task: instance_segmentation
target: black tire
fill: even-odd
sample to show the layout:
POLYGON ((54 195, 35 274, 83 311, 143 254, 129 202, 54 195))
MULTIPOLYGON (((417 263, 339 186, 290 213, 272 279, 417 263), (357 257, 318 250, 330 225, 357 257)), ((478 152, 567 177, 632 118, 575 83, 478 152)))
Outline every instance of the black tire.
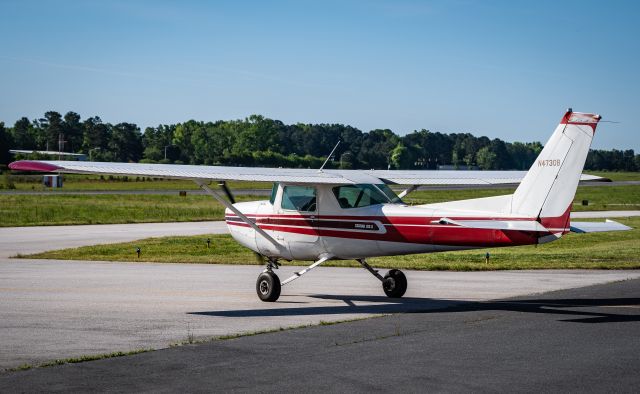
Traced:
POLYGON ((402 297, 405 293, 407 289, 407 281, 406 277, 402 271, 394 269, 392 269, 384 276, 383 289, 386 295, 391 298, 398 298, 402 297))
POLYGON ((258 296, 262 301, 267 302, 275 302, 279 297, 281 293, 281 283, 277 275, 273 272, 267 271, 259 275, 256 284, 256 289, 258 296))

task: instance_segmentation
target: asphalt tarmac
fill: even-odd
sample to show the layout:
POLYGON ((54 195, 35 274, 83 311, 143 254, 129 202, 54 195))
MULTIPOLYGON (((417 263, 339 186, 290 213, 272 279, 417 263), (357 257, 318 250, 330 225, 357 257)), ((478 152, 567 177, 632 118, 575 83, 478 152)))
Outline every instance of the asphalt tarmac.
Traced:
POLYGON ((126 224, 84 225, 54 226, 0 227, 0 257, 13 257, 19 253, 28 254, 52 250, 91 245, 133 241, 144 238, 180 235, 184 236, 204 234, 227 234, 228 230, 224 221, 205 221, 200 222, 148 223, 126 224))
MULTIPOLYGON (((117 358, 0 374, 0 387, 9 392, 371 392, 637 392, 640 384, 640 341, 638 337, 640 326, 640 279, 497 301, 465 302, 447 307, 447 300, 441 300, 441 308, 424 308, 410 299, 400 301, 412 306, 405 313, 327 326, 319 326, 179 347, 117 358)), ((351 302, 363 300, 386 303, 383 297, 363 297, 335 294, 333 298, 351 302)))
MULTIPOLYGON (((230 266, 31 260, 6 258, 12 255, 101 242, 125 241, 152 236, 225 232, 224 224, 219 222, 192 223, 160 223, 142 224, 3 228, 0 232, 0 369, 15 367, 23 363, 38 364, 55 359, 148 348, 163 348, 191 337, 199 339, 215 336, 357 318, 404 311, 418 307, 422 309, 438 308, 462 301, 483 301, 640 277, 640 271, 519 271, 497 272, 430 272, 408 271, 409 291, 401 302, 383 297, 379 282, 364 270, 322 267, 285 287, 280 301, 274 304, 260 303, 255 293, 255 279, 261 270, 259 266, 230 266)), ((277 273, 284 279, 300 268, 284 267, 277 273)))
MULTIPOLYGON (((640 277, 640 271, 516 271, 494 272, 435 272, 405 271, 409 282, 406 298, 396 300, 385 297, 379 281, 363 269, 320 267, 304 277, 285 286, 278 303, 260 302, 255 292, 255 281, 263 267, 185 264, 124 263, 0 259, 0 336, 2 343, 0 354, 0 369, 15 367, 25 363, 37 365, 51 360, 149 348, 165 348, 176 342, 233 334, 366 317, 415 309, 441 308, 462 301, 481 301, 640 277)), ((300 268, 283 266, 277 273, 284 279, 300 268)))

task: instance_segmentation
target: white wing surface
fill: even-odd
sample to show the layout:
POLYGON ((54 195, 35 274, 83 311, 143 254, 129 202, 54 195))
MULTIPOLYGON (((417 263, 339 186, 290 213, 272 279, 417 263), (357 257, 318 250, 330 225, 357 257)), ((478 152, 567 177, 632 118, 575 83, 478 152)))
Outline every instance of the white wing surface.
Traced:
POLYGON ((624 231, 631 230, 632 228, 615 221, 606 218, 605 222, 571 222, 571 226, 570 228, 572 232, 579 233, 604 232, 615 231, 624 231))
MULTIPOLYGON (((407 185, 485 185, 518 184, 527 171, 445 171, 425 170, 403 171, 389 170, 327 170, 248 167, 208 166, 187 165, 70 161, 32 161, 24 160, 11 163, 8 167, 14 170, 28 171, 87 174, 142 176, 162 178, 231 181, 250 181, 283 182, 314 184, 344 184, 365 183, 372 184, 381 183, 407 185)), ((581 180, 606 180, 603 178, 583 174, 581 180)))

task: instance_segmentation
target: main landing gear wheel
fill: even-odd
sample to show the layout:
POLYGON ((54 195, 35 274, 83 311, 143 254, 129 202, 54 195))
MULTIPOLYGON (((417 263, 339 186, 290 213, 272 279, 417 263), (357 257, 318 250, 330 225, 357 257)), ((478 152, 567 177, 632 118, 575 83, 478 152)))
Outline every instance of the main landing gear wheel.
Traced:
POLYGON ((383 285, 383 289, 386 295, 391 298, 398 298, 402 297, 405 293, 407 289, 407 280, 405 275, 400 270, 392 269, 384 276, 383 285))
POLYGON ((281 283, 277 275, 271 271, 267 271, 259 274, 256 284, 256 289, 258 296, 262 301, 267 302, 275 302, 279 298, 281 291, 281 283))

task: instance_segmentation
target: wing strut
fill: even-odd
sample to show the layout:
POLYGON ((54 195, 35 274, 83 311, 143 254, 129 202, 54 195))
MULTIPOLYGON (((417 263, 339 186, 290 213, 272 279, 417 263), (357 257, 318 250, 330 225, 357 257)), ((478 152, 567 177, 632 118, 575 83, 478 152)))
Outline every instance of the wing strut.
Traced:
POLYGON ((321 264, 331 259, 333 257, 330 255, 324 254, 320 256, 320 259, 315 262, 308 267, 298 272, 294 272, 294 275, 281 282, 282 287, 283 286, 291 282, 296 279, 297 279, 309 271, 321 264))
POLYGON ((282 250, 282 245, 279 243, 262 229, 253 221, 246 216, 241 212, 231 203, 223 198, 210 188, 206 184, 203 180, 198 179, 194 179, 195 183, 208 194, 215 198, 218 201, 237 215, 244 222, 250 226, 258 233, 275 246, 278 250, 282 250))
POLYGON ((411 186, 403 191, 399 194, 398 193, 398 198, 402 199, 403 198, 410 193, 416 190, 417 190, 420 185, 411 185, 411 186))
POLYGON ((234 197, 230 190, 225 181, 222 181, 218 184, 220 187, 225 193, 231 204, 235 204, 236 202, 234 197))

